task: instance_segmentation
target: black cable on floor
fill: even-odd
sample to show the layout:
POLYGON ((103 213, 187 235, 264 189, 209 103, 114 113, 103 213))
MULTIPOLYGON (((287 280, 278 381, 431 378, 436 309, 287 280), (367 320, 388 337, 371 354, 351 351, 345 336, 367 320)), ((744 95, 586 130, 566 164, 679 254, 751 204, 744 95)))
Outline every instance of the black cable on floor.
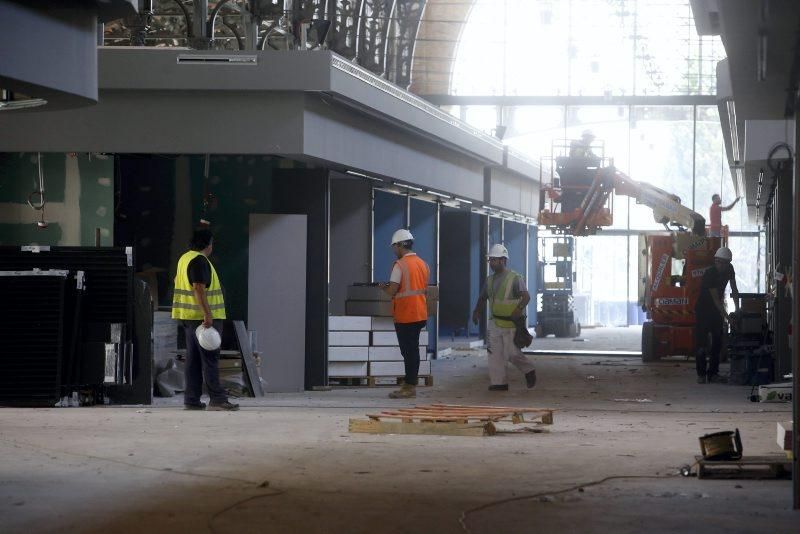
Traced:
POLYGON ((459 523, 464 531, 468 534, 472 533, 466 523, 469 515, 494 507, 514 502, 534 499, 546 496, 558 495, 575 491, 585 488, 602 484, 608 481, 618 479, 652 479, 675 478, 675 475, 620 475, 618 476, 610 476, 599 480, 586 483, 555 491, 547 491, 529 495, 517 496, 487 503, 467 510, 463 511, 459 519, 459 523))

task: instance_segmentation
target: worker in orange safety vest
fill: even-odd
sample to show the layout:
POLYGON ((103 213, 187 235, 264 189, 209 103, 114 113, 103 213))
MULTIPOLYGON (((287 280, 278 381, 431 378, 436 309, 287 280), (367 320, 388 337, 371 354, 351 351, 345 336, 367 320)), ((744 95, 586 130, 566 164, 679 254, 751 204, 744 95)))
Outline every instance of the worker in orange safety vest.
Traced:
POLYGON ((420 363, 419 342, 420 334, 428 320, 426 293, 430 270, 427 264, 412 251, 414 238, 408 229, 399 229, 392 235, 391 246, 397 258, 394 264, 389 282, 382 285, 384 289, 392 298, 392 305, 395 328, 405 368, 405 377, 400 389, 390 393, 389 398, 415 398, 420 363))

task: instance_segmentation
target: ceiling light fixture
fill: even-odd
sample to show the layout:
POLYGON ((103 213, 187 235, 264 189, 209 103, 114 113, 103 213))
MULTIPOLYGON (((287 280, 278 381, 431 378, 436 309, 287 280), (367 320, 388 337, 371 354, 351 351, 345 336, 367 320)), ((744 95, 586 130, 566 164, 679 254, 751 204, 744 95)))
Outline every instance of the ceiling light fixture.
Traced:
POLYGON ((454 197, 455 200, 461 203, 472 204, 472 201, 468 200, 458 197, 454 197))
POLYGON ((426 190, 427 193, 441 198, 449 199, 452 197, 449 195, 430 190, 426 190))
POLYGON ((345 174, 374 181, 383 182, 383 180, 379 178, 371 176, 358 172, 350 170, 345 170, 345 174))
POLYGON ((395 181, 394 180, 393 184, 399 187, 402 187, 410 190, 422 192, 423 190, 422 188, 395 181))

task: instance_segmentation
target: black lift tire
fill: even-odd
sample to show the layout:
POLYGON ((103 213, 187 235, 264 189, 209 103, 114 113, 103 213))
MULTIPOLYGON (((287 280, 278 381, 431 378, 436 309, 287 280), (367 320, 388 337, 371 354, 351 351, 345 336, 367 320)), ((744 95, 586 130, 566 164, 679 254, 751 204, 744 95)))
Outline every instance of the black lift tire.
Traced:
POLYGON ((642 343, 641 347, 642 355, 642 361, 645 362, 657 361, 659 359, 656 354, 656 346, 654 326, 653 321, 648 321, 643 324, 642 331, 642 343))

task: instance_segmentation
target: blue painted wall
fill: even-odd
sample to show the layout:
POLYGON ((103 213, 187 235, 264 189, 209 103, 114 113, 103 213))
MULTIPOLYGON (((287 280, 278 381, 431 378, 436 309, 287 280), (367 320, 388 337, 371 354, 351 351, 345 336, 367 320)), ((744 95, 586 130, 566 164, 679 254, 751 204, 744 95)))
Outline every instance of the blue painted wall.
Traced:
MULTIPOLYGON (((435 284, 437 277, 436 255, 437 247, 436 237, 437 205, 433 203, 411 198, 410 232, 415 236, 414 251, 430 266, 430 273, 429 284, 435 284)), ((436 317, 430 317, 428 321, 429 340, 429 350, 436 354, 437 348, 437 340, 434 334, 436 330, 436 317)))
MULTIPOLYGON (((481 256, 482 244, 484 237, 482 231, 482 225, 484 217, 486 216, 474 213, 470 213, 470 246, 469 250, 470 260, 470 265, 473 266, 470 278, 470 295, 469 300, 470 306, 468 313, 470 314, 476 302, 482 286, 485 280, 488 266, 485 257, 481 256)), ((470 335, 480 335, 480 325, 475 325, 469 321, 470 335)))
POLYGON ((526 263, 527 259, 526 254, 526 225, 510 221, 505 221, 504 230, 504 243, 509 251, 509 258, 508 267, 514 271, 524 276, 526 271, 526 263))
POLYGON ((502 220, 498 218, 493 217, 489 217, 489 245, 490 247, 495 244, 502 243, 502 220))
POLYGON ((388 281, 393 264, 396 259, 391 249, 391 236, 397 229, 406 227, 406 197, 377 190, 376 189, 374 203, 374 281, 388 281))

